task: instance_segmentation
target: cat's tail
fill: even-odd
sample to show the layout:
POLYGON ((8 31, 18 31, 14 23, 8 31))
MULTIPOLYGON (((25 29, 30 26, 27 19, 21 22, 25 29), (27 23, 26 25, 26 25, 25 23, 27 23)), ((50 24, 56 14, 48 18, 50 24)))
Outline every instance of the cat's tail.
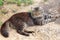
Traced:
POLYGON ((5 36, 3 37, 8 37, 9 36, 7 30, 7 21, 3 23, 1 27, 1 35, 5 36))

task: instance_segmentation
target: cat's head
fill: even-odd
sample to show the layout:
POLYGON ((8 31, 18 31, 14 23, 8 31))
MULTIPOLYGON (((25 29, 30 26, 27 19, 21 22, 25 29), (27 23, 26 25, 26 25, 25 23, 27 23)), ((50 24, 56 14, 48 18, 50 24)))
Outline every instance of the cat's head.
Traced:
POLYGON ((40 7, 36 7, 32 8, 32 13, 31 14, 32 16, 35 20, 34 19, 35 23, 35 24, 42 25, 43 25, 42 22, 43 16, 42 9, 41 11, 40 7))
POLYGON ((40 7, 36 7, 32 8, 32 14, 31 14, 33 18, 36 18, 44 16, 43 15, 41 10, 40 7))

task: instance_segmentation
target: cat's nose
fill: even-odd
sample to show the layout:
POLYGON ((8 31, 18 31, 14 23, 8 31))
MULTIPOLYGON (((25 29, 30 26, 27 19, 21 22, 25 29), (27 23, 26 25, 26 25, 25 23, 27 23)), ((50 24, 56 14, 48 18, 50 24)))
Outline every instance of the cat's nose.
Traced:
POLYGON ((39 11, 39 7, 38 7, 33 8, 37 11, 38 9, 39 11))

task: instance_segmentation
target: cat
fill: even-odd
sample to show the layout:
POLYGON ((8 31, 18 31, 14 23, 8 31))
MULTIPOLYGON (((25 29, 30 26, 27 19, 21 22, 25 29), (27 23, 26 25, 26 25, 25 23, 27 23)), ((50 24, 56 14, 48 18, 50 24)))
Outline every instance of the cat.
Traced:
POLYGON ((29 33, 33 33, 33 31, 29 31, 24 29, 25 28, 24 24, 27 24, 28 26, 29 28, 29 26, 42 25, 42 21, 41 23, 42 19, 41 21, 40 18, 41 20, 40 11, 38 13, 39 8, 37 7, 33 9, 36 9, 31 12, 23 12, 17 13, 12 16, 2 24, 1 29, 1 34, 5 37, 9 37, 9 33, 7 29, 8 29, 8 25, 7 27, 8 24, 10 28, 12 24, 13 25, 12 28, 16 29, 17 33, 21 34, 22 35, 29 36, 29 33), (34 11, 34 12, 33 13, 33 11, 34 11))

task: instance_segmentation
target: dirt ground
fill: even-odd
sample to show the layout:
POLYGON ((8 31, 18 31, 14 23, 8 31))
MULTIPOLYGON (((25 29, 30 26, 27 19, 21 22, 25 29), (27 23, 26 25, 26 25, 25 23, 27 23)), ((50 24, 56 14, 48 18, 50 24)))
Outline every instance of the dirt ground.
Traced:
MULTIPOLYGON (((42 26, 35 26, 31 28, 28 28, 34 31, 36 32, 31 34, 29 35, 31 36, 25 36, 18 34, 15 30, 11 29, 9 31, 9 37, 8 38, 4 38, 0 33, 0 40, 60 40, 60 21, 59 23, 60 18, 58 19, 54 22, 51 22, 42 26)), ((37 3, 35 4, 24 7, 20 6, 22 7, 18 7, 14 4, 10 5, 4 5, 4 9, 8 10, 8 13, 4 15, 1 15, 0 13, 0 21, 4 22, 9 19, 13 14, 14 16, 14 12, 11 10, 15 10, 17 14, 17 12, 19 12, 31 10, 31 6, 33 6, 39 3, 41 1, 39 0, 34 1, 37 3)), ((27 30, 28 30, 28 29, 27 28, 27 30)))

